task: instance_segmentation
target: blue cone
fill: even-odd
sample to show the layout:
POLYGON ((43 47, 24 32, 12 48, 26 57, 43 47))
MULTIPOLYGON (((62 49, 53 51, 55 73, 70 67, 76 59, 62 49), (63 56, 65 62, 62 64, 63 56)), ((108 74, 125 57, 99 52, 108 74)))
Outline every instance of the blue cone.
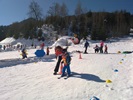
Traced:
POLYGON ((89 99, 91 100, 100 100, 100 99, 94 96, 91 98, 89 99))
POLYGON ((36 50, 35 55, 38 57, 43 57, 45 54, 44 50, 36 50))
POLYGON ((118 72, 117 68, 116 70, 115 68, 114 72, 118 72))

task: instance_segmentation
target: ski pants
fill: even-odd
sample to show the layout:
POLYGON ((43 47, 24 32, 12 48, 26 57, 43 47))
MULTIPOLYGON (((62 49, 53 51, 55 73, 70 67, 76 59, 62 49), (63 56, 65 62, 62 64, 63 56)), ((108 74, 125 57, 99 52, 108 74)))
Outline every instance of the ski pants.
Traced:
POLYGON ((65 74, 66 68, 67 70, 67 75, 69 76, 71 73, 70 69, 70 65, 66 65, 68 66, 64 66, 62 70, 62 76, 66 75, 65 74))

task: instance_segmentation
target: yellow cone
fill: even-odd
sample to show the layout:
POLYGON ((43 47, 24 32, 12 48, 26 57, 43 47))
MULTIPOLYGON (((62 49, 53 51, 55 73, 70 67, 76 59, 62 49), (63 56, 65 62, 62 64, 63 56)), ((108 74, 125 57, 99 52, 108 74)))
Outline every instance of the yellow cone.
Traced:
POLYGON ((121 53, 121 51, 116 52, 119 53, 121 53))
POLYGON ((112 81, 110 80, 106 80, 106 83, 112 83, 112 81))
POLYGON ((122 62, 119 63, 122 64, 122 62))

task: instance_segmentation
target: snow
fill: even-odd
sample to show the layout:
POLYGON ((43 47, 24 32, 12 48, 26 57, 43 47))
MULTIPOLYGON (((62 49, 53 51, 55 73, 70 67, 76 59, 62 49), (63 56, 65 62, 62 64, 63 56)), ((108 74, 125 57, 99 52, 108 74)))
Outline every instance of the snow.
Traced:
MULTIPOLYGON (((42 58, 37 58, 34 53, 36 49, 27 49, 28 58, 23 60, 21 58, 20 51, 16 51, 0 52, 0 89, 0 100, 90 100, 91 97, 95 96, 101 100, 133 100, 133 65, 133 53, 129 54, 116 53, 119 51, 123 52, 124 51, 133 51, 133 38, 121 38, 116 41, 111 42, 105 42, 106 45, 107 43, 108 49, 109 54, 95 54, 93 48, 97 43, 99 46, 99 41, 89 41, 90 45, 88 49, 88 54, 81 54, 82 58, 83 59, 79 59, 79 54, 75 50, 84 51, 83 42, 82 44, 69 46, 68 50, 72 57, 71 66, 70 64, 71 70, 73 75, 69 78, 65 80, 64 78, 56 79, 61 75, 53 75, 53 71, 56 64, 56 59, 54 53, 54 48, 50 49, 50 55, 46 55, 42 58), (106 83, 106 80, 111 80, 113 83, 106 83), (119 72, 115 72, 116 68, 119 72)), ((46 50, 46 47, 43 49, 46 50)))

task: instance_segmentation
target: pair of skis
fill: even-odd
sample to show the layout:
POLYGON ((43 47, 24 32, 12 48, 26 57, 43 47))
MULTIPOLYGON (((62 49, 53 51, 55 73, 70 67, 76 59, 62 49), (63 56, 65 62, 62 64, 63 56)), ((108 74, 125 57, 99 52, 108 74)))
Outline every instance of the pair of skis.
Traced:
POLYGON ((61 76, 57 78, 59 79, 64 78, 65 80, 69 78, 71 76, 61 76))

